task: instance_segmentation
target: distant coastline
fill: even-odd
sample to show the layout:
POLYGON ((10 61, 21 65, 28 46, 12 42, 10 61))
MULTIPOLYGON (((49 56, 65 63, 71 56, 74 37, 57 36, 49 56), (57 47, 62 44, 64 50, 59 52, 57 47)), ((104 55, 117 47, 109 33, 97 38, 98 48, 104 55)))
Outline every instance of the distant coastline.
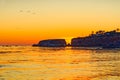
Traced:
POLYGON ((46 47, 64 47, 68 46, 75 47, 95 47, 110 48, 120 48, 120 34, 119 29, 114 30, 105 32, 104 30, 100 30, 95 33, 92 31, 92 32, 89 36, 83 37, 73 38, 71 39, 71 43, 69 43, 67 44, 65 40, 66 39, 55 39, 41 40, 38 44, 34 44, 31 46, 46 47))

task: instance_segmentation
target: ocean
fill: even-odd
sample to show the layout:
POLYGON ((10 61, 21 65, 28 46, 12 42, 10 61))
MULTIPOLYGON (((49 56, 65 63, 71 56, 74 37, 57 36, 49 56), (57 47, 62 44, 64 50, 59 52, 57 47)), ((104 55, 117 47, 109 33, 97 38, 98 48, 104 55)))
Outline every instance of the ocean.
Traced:
POLYGON ((55 48, 41 47, 21 46, 0 46, 0 80, 120 80, 120 49, 107 49, 87 48, 74 48, 70 47, 62 48, 55 48))

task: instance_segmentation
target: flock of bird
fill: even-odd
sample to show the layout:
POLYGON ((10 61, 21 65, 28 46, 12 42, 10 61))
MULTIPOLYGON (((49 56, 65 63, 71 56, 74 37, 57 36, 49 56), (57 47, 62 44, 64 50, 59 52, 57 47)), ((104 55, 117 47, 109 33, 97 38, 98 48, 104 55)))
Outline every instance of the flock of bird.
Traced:
POLYGON ((25 13, 36 14, 36 13, 30 10, 25 10, 27 11, 21 10, 18 11, 21 13, 25 13))

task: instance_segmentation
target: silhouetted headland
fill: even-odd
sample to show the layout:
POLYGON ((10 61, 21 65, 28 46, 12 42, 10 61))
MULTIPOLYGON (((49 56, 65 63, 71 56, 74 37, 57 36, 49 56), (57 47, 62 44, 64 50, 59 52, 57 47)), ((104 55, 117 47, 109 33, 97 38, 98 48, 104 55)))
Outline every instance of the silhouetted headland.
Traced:
POLYGON ((102 30, 98 31, 94 34, 94 32, 92 32, 92 34, 88 36, 84 37, 73 38, 71 42, 71 46, 74 47, 95 47, 110 48, 120 48, 120 32, 118 32, 118 28, 117 30, 113 30, 113 31, 106 32, 102 30))
POLYGON ((38 43, 39 44, 34 44, 33 46, 46 47, 66 47, 66 43, 65 39, 49 39, 47 40, 43 40, 38 43))
POLYGON ((88 36, 84 37, 72 38, 74 39, 72 39, 70 44, 66 44, 66 43, 65 39, 53 39, 43 40, 38 43, 39 44, 34 44, 33 46, 48 47, 64 47, 68 46, 75 47, 94 47, 109 48, 120 48, 120 32, 118 32, 119 29, 115 30, 106 32, 102 30, 98 31, 94 34, 94 32, 91 32, 93 33, 88 36))

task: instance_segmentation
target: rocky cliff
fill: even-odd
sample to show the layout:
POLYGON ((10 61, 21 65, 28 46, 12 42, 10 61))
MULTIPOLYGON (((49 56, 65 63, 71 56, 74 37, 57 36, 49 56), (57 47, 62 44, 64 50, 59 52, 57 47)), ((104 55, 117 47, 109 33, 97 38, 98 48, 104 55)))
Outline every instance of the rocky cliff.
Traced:
POLYGON ((96 47, 111 48, 120 48, 120 32, 112 31, 108 32, 100 33, 90 35, 90 36, 85 37, 73 38, 71 42, 71 46, 74 47, 96 47))
POLYGON ((66 46, 66 42, 65 39, 49 39, 47 40, 43 40, 38 43, 39 44, 34 44, 33 46, 48 47, 65 47, 66 46))

